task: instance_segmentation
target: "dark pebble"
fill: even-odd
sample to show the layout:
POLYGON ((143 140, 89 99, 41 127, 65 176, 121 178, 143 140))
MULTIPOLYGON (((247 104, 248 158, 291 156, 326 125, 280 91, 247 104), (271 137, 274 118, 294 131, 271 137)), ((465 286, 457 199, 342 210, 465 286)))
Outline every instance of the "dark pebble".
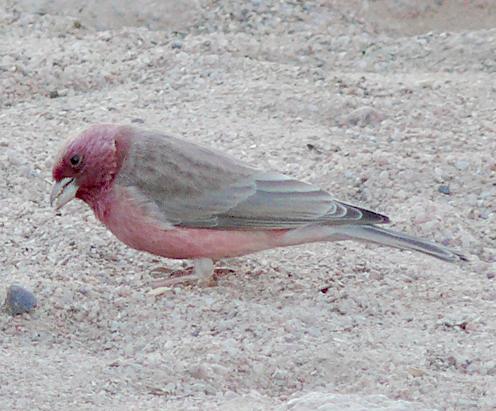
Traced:
POLYGON ((438 189, 439 192, 446 195, 450 195, 451 193, 449 186, 445 185, 440 185, 438 189))
POLYGON ((488 274, 487 272, 487 277, 488 279, 492 279, 495 278, 496 274, 493 272, 489 272, 488 274))
POLYGON ((146 122, 142 119, 140 118, 136 118, 130 121, 133 123, 135 123, 142 124, 146 122))
POLYGON ((28 313, 33 311, 37 304, 37 300, 33 293, 29 291, 18 285, 11 285, 8 290, 6 299, 5 303, 12 313, 12 314, 16 315, 24 313, 28 313))

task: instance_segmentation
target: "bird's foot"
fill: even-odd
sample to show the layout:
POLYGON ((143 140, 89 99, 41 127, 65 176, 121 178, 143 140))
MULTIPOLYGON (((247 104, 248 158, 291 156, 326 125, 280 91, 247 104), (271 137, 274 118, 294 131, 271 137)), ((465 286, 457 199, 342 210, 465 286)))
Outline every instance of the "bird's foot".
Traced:
MULTIPOLYGON (((170 277, 169 278, 157 281, 152 285, 153 289, 148 293, 152 295, 158 295, 162 294, 172 287, 179 284, 195 284, 200 287, 209 287, 217 284, 217 280, 214 271, 214 264, 212 260, 208 258, 202 258, 193 260, 193 268, 191 273, 170 277)), ((187 272, 190 270, 184 270, 187 272)))

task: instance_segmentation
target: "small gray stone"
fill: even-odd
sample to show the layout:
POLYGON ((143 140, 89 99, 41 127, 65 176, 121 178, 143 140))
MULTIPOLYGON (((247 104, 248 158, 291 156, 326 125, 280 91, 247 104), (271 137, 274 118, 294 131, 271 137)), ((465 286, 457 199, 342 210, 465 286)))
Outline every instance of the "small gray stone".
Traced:
POLYGON ((461 160, 456 163, 456 167, 461 171, 465 171, 469 168, 470 164, 469 162, 464 160, 461 160))
POLYGON ((363 106, 352 111, 351 113, 337 117, 335 120, 337 125, 342 126, 346 126, 351 127, 356 126, 363 127, 378 124, 387 119, 387 115, 380 111, 368 106, 363 106))
POLYGON ((66 88, 62 89, 57 90, 57 96, 59 97, 63 97, 67 96, 69 90, 66 88))
POLYGON ((33 293, 29 291, 18 285, 11 285, 7 292, 7 296, 5 302, 10 311, 15 315, 32 312, 37 304, 37 300, 33 293))
POLYGON ((445 185, 440 185, 438 189, 439 192, 446 195, 450 195, 451 193, 449 186, 445 185))
POLYGON ((180 40, 174 40, 171 45, 172 47, 172 49, 181 49, 183 45, 183 42, 180 40))

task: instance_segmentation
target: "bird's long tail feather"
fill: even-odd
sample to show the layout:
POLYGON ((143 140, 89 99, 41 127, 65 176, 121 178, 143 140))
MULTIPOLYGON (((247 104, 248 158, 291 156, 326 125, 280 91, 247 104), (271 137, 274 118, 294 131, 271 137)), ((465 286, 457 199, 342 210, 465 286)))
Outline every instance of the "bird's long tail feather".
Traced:
POLYGON ((394 231, 371 225, 369 226, 349 226, 343 227, 341 234, 348 239, 371 242, 401 249, 412 250, 418 251, 448 262, 455 262, 461 260, 468 260, 462 254, 443 246, 418 238, 394 231))

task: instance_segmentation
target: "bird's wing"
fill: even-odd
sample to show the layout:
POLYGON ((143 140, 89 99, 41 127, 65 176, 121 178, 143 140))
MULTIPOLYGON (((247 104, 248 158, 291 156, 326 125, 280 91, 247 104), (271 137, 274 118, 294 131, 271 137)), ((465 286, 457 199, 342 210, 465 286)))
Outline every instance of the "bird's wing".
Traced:
POLYGON ((353 224, 368 225, 388 222, 387 217, 355 206, 336 201, 326 192, 312 185, 291 178, 279 173, 255 169, 240 161, 191 142, 155 133, 140 133, 131 139, 132 143, 115 183, 126 187, 152 215, 176 226, 196 228, 240 229, 288 229, 314 223, 334 225, 353 224))
MULTIPOLYGON (((314 223, 331 225, 354 224, 374 224, 388 222, 387 217, 370 211, 334 200, 329 194, 315 186, 290 178, 282 174, 270 171, 261 171, 252 175, 249 181, 245 181, 245 190, 249 187, 249 194, 243 198, 238 197, 238 201, 228 210, 216 215, 215 226, 219 228, 268 229, 286 229, 314 223)), ((227 197, 232 191, 232 186, 227 188, 221 195, 227 197)))

